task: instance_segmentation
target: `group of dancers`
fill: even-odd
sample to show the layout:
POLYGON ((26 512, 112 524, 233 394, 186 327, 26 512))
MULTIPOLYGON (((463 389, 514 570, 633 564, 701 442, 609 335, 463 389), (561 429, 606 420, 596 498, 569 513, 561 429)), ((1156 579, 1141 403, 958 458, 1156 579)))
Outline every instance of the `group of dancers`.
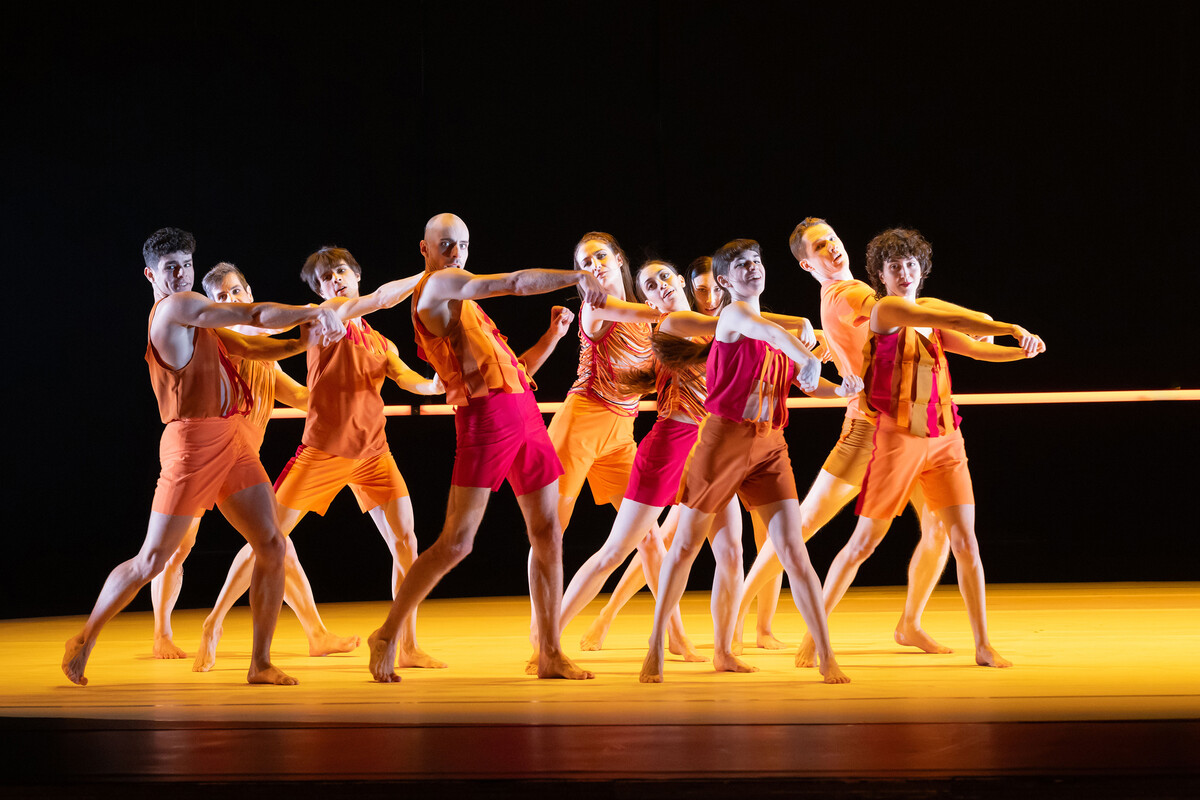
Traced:
POLYGON ((610 602, 580 642, 583 649, 599 649, 618 607, 646 582, 656 595, 654 620, 640 681, 661 682, 666 647, 686 660, 705 661, 686 634, 678 608, 692 564, 707 538, 717 561, 712 594, 713 665, 718 671, 754 672, 740 657, 742 619, 758 597, 757 644, 779 649, 770 624, 784 571, 807 628, 796 666, 818 666, 827 684, 848 682, 831 649, 827 618, 893 520, 911 502, 921 519, 922 535, 909 567, 908 595, 895 640, 931 652, 950 652, 921 629, 921 614, 952 550, 981 666, 1009 667, 988 637, 984 579, 974 528, 974 500, 945 353, 1003 362, 1043 353, 1041 338, 984 314, 919 294, 931 266, 931 246, 916 230, 889 229, 870 241, 866 267, 870 285, 854 279, 842 241, 824 220, 806 217, 790 235, 790 252, 821 286, 821 331, 804 318, 762 312, 766 273, 757 241, 737 238, 682 270, 652 258, 634 271, 614 236, 592 231, 578 241, 572 270, 531 269, 482 276, 466 272, 470 232, 457 215, 430 218, 420 244, 425 270, 360 294, 361 267, 345 248, 325 247, 308 257, 300 276, 323 301, 308 307, 255 302, 247 279, 233 264, 219 263, 202 280, 207 297, 193 292, 195 239, 176 227, 157 230, 144 245, 145 276, 154 290, 145 355, 163 423, 160 473, 143 548, 111 572, 82 631, 67 641, 62 667, 69 680, 84 686, 87 660, 103 626, 153 580, 156 657, 184 658, 173 639, 170 617, 201 516, 215 505, 246 539, 202 632, 193 670, 213 668, 225 614, 248 588, 254 625, 249 683, 295 684, 269 657, 273 631, 283 601, 297 613, 313 655, 351 651, 361 640, 327 631, 289 534, 310 510, 321 515, 346 484, 377 526, 392 555, 393 606, 368 641, 370 672, 378 682, 399 682, 397 667, 446 667, 416 644, 416 608, 443 576, 469 554, 491 495, 507 480, 517 498, 530 540, 531 675, 577 679, 594 677, 562 653, 560 634, 632 552, 637 551, 610 602), (417 394, 442 394, 455 408, 456 449, 445 522, 439 538, 418 556, 409 493, 388 446, 380 388, 385 377, 417 394), (477 302, 493 296, 543 294, 575 286, 580 294, 578 378, 547 427, 535 403, 533 377, 575 320, 571 310, 555 306, 547 332, 519 357, 477 302), (848 398, 843 432, 801 503, 783 434, 791 385, 810 395, 848 398), (596 503, 618 509, 612 533, 563 590, 562 537, 585 481, 596 503), (257 454, 275 400, 307 411, 302 443, 272 488, 257 454), (420 357, 437 372, 429 380, 402 362, 394 345, 363 319, 411 297, 411 318, 420 357), (856 495, 859 522, 821 585, 804 543, 856 495), (759 556, 743 581, 740 502, 752 515, 759 556), (639 399, 657 395, 657 421, 640 443, 632 438, 639 399), (276 362, 305 351, 308 361, 306 386, 291 380, 276 362), (834 360, 841 384, 820 378, 822 360, 834 360), (1013 337, 1018 346, 994 345, 995 336, 1013 337), (298 339, 272 335, 299 326, 298 339))

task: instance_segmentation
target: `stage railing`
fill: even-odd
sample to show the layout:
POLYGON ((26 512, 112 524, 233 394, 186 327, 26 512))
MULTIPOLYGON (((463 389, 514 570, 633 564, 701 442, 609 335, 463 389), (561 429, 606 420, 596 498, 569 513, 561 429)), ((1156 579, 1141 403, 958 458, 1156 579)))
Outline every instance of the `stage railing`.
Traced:
MULTIPOLYGON (((954 401, 961 405, 1097 403, 1163 401, 1200 401, 1200 389, 1175 389, 1169 390, 1084 391, 954 394, 954 401)), ((455 406, 444 404, 419 404, 415 405, 386 405, 384 413, 388 416, 441 416, 453 414, 455 406)), ((845 399, 838 398, 826 399, 802 397, 788 398, 787 404, 790 409, 838 407, 846 405, 845 399)), ((290 408, 274 408, 271 418, 303 418, 306 412, 290 408)), ((544 414, 552 414, 563 406, 563 402, 539 402, 539 410, 544 414)), ((653 411, 657 408, 654 400, 639 402, 639 411, 653 411)))

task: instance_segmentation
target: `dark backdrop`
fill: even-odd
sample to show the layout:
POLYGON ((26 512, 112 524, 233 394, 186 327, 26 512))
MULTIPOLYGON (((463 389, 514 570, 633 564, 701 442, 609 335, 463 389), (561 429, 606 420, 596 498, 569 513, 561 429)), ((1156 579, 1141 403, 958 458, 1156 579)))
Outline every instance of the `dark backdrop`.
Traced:
MULTIPOLYGON (((1195 295, 1197 13, 1188 3, 1108 3, 895 5, 713 4, 664 0, 632 3, 406 3, 371 16, 344 11, 270 13, 202 4, 130 14, 64 4, 4 14, 3 228, 12 311, 5 397, 11 452, 7 477, 2 616, 86 612, 108 569, 139 547, 156 473, 159 424, 142 357, 151 292, 141 275, 140 244, 155 228, 173 224, 196 232, 198 274, 220 259, 240 264, 260 298, 299 303, 314 299, 296 277, 305 255, 323 244, 348 246, 364 266, 364 288, 422 267, 417 248, 425 218, 447 209, 464 217, 472 231, 472 270, 570 266, 573 243, 588 229, 612 231, 636 262, 649 253, 685 263, 736 236, 759 238, 770 274, 766 302, 776 310, 817 315, 817 284, 797 269, 785 241, 800 217, 822 215, 838 228, 860 273, 865 242, 884 226, 918 226, 936 247, 928 291, 1042 333, 1050 352, 1035 361, 1004 365, 954 363, 959 392, 1196 387, 1189 312, 1195 295)), ((1193 477, 1194 403, 969 407, 963 413, 979 503, 979 532, 990 581, 1196 579, 1186 501, 1193 477)), ((305 519, 295 536, 320 600, 384 599, 388 592, 387 551, 347 494, 324 519, 305 519)), ((413 493, 422 548, 441 526, 453 437, 450 418, 395 418, 388 436, 413 493)), ((440 596, 524 592, 525 546, 515 503, 506 487, 489 510, 475 555, 436 590, 440 596)), ((209 605, 240 540, 215 513, 203 525, 179 606, 209 605)), ((807 486, 837 434, 837 411, 796 412, 789 434, 799 482, 807 486)), ((554 302, 578 303, 563 293, 535 299, 488 301, 487 308, 519 349, 537 338, 554 302)), ((916 525, 906 518, 859 576, 862 583, 902 583, 916 525)), ((583 499, 567 536, 568 575, 599 544, 613 517, 583 499)), ((541 399, 562 399, 575 369, 570 338, 539 376, 541 399)), ((275 475, 299 440, 301 422, 277 420, 268 432, 262 460, 275 475)), ((810 544, 821 574, 853 525, 845 513, 810 544)), ((390 312, 373 321, 417 364, 406 313, 390 312)), ((712 569, 702 560, 691 585, 702 586, 712 569)), ((388 402, 413 402, 391 385, 388 402)), ((302 378, 302 358, 286 366, 302 378)))

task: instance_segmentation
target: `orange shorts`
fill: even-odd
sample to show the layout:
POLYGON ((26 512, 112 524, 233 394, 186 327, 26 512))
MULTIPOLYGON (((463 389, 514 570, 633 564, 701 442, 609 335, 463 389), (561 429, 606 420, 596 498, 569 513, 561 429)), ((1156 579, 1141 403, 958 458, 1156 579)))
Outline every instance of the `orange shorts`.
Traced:
POLYGON ((889 519, 900 515, 918 485, 924 494, 928 509, 934 511, 954 505, 975 504, 961 429, 939 437, 918 437, 897 426, 894 419, 885 415, 880 415, 876 429, 874 449, 856 506, 857 515, 878 519, 889 519))
POLYGON ((585 395, 574 394, 568 396, 561 410, 554 415, 548 427, 548 433, 560 460, 564 471, 559 483, 559 495, 577 498, 586 479, 597 505, 619 502, 625 493, 636 454, 636 445, 633 438, 634 417, 617 415, 606 404, 585 395))
POLYGON ((174 516, 197 516, 238 491, 269 480, 258 458, 254 426, 241 415, 232 417, 172 421, 166 426, 160 441, 161 470, 152 503, 152 511, 174 516))
POLYGON ((370 458, 354 459, 329 454, 312 447, 301 444, 276 481, 275 490, 278 503, 287 508, 324 515, 333 499, 345 486, 349 485, 362 511, 366 512, 392 500, 408 496, 409 492, 391 453, 387 452, 370 458))
POLYGON ((846 417, 843 421, 841 432, 837 442, 821 468, 840 480, 857 486, 861 485, 872 453, 875 427, 869 420, 846 417))
POLYGON ((766 435, 758 436, 754 423, 734 421, 710 414, 702 422, 699 437, 685 467, 679 494, 679 503, 706 513, 718 513, 737 493, 748 510, 787 499, 798 499, 794 475, 782 429, 773 429, 766 435))

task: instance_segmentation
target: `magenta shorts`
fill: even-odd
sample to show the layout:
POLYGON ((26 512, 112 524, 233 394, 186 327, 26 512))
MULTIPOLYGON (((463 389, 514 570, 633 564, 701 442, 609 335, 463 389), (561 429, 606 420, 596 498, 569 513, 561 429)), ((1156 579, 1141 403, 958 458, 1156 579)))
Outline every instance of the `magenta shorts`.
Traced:
POLYGON ((645 505, 663 507, 675 504, 683 471, 689 454, 698 436, 699 426, 667 418, 658 420, 647 435, 639 443, 625 497, 645 505))
POLYGON ((497 492, 506 478, 518 497, 556 482, 563 471, 532 393, 528 391, 513 394, 494 389, 486 398, 473 400, 469 405, 456 407, 455 416, 457 445, 451 485, 466 487, 485 487, 497 492))

